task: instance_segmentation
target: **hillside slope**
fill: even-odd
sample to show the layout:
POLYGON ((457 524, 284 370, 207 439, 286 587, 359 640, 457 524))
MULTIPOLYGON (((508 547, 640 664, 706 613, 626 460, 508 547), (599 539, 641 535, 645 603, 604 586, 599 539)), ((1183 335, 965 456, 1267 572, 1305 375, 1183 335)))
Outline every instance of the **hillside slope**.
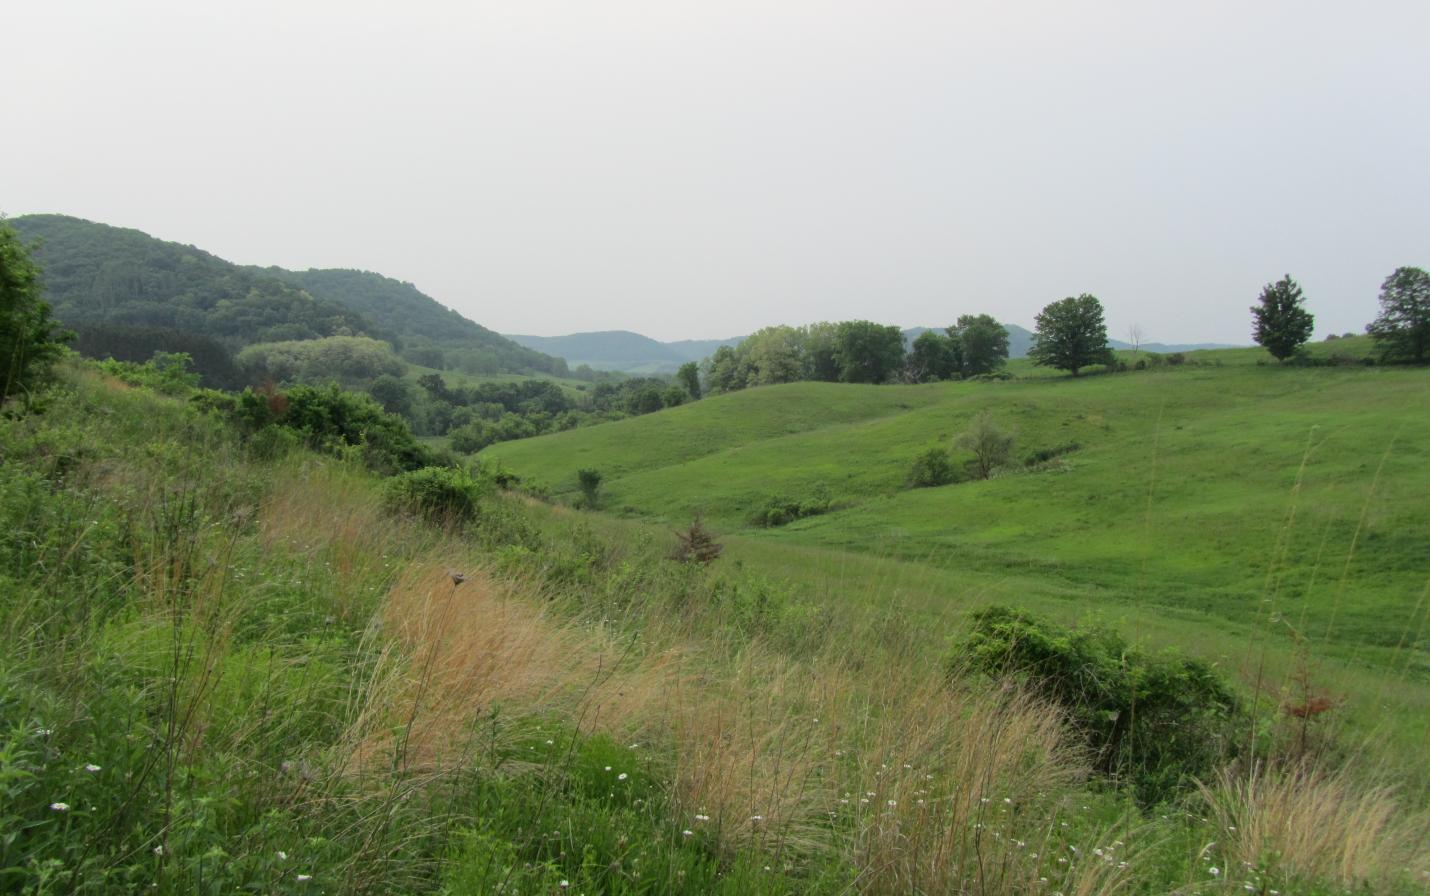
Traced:
POLYGON ((334 302, 358 312, 393 335, 399 351, 410 360, 428 367, 457 369, 470 373, 526 373, 565 376, 568 367, 562 360, 518 344, 474 322, 417 289, 414 285, 372 272, 343 269, 311 269, 299 272, 272 267, 261 269, 264 274, 299 287, 319 299, 334 302))
MULTIPOLYGON (((773 495, 802 499, 825 492, 836 510, 774 530, 750 530, 760 538, 892 556, 973 575, 997 592, 1038 592, 1073 600, 1163 606, 1245 622, 1261 610, 1269 573, 1308 632, 1376 654, 1404 642, 1427 571, 1419 545, 1430 543, 1430 465, 1430 376, 1424 370, 1363 368, 1190 367, 1116 376, 902 387, 854 387, 814 382, 747 390, 619 424, 496 446, 487 452, 520 474, 548 483, 558 496, 575 490, 574 470, 593 466, 607 475, 605 507, 674 524, 700 509, 726 530, 741 527, 773 495), (1017 433, 1014 471, 989 481, 971 481, 930 489, 907 489, 905 479, 915 454, 950 440, 984 409, 1017 433), (1034 451, 1065 449, 1067 454, 1036 472, 1023 470, 1021 460, 1034 451), (814 407, 809 422, 789 425, 787 413, 814 407)), ((1419 651, 1420 674, 1430 672, 1419 651)))
POLYGON ((27 242, 40 242, 34 257, 42 265, 45 290, 57 318, 68 326, 111 324, 162 328, 196 333, 220 339, 232 347, 258 342, 316 338, 339 334, 384 336, 384 332, 359 313, 339 303, 321 299, 280 280, 237 266, 195 247, 156 239, 135 229, 113 227, 64 215, 24 215, 9 220, 27 242))
POLYGON ((47 296, 59 321, 82 330, 115 325, 194 333, 219 339, 232 349, 255 343, 319 338, 334 335, 368 335, 391 342, 409 361, 431 367, 460 369, 469 373, 566 374, 562 360, 524 348, 452 311, 410 285, 378 274, 351 270, 312 270, 300 272, 236 265, 193 246, 156 239, 140 231, 91 222, 69 216, 42 214, 9 219, 26 241, 40 243, 35 256, 43 268, 47 296))

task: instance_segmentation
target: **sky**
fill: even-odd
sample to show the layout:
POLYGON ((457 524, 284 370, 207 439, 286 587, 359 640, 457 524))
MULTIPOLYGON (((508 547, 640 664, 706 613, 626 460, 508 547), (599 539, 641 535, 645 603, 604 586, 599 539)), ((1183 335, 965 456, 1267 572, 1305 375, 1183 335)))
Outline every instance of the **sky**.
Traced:
POLYGON ((1044 304, 1085 291, 1101 298, 1114 339, 1138 326, 1147 341, 1249 343, 1250 309, 1263 285, 1289 273, 1302 285, 1320 335, 1364 330, 1383 280, 1398 265, 1430 266, 1430 3, 1388 2, 845 2, 841 0, 478 2, 48 0, 7 5, 0 53, 7 75, 0 97, 0 213, 61 212, 195 245, 238 263, 363 268, 404 280, 498 332, 547 335, 626 328, 663 340, 739 336, 765 325, 847 319, 941 327, 970 312, 1029 327, 1044 304))

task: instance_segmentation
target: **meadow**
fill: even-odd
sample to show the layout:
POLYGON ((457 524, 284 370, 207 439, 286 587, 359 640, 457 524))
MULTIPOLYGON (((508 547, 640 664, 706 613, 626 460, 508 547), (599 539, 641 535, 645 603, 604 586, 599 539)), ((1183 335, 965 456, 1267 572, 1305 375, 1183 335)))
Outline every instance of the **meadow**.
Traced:
MULTIPOLYGON (((7 648, 0 660, 0 886, 10 892, 673 893, 1410 893, 1424 891, 1427 819, 1401 763, 1373 760, 1332 715, 1315 723, 1313 763, 1299 721, 1276 711, 1279 694, 1257 695, 1243 759, 1148 803, 1096 768, 1068 713, 1026 683, 969 669, 949 650, 966 633, 962 608, 999 601, 1054 608, 1069 599, 1056 580, 1025 602, 997 569, 976 571, 819 541, 796 529, 718 534, 727 552, 709 566, 672 560, 675 538, 655 510, 644 520, 580 511, 500 490, 489 463, 453 479, 472 501, 469 516, 430 518, 392 500, 405 480, 371 473, 362 444, 309 449, 297 439, 242 431, 212 398, 154 394, 72 361, 36 411, 0 421, 0 626, 7 648)), ((728 420, 755 443, 820 438, 822 416, 853 434, 931 412, 959 390, 936 386, 802 395, 797 388, 758 389, 730 399, 772 395, 789 410, 771 421, 727 402, 728 420)), ((1149 636, 1266 630, 1195 609, 1143 612, 1149 636)), ((1365 669, 1388 707, 1421 694, 1419 682, 1365 669)), ((699 405, 641 417, 668 427, 699 405)), ((945 488, 992 488, 1040 473, 945 488)), ((1065 385, 1108 390, 1117 377, 1065 385)), ((690 463, 739 449, 713 446, 690 463)))

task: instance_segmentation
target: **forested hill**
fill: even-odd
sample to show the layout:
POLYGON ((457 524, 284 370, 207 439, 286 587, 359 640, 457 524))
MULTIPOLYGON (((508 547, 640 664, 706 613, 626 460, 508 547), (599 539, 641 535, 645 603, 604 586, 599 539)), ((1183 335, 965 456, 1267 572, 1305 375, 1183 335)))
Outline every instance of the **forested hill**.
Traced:
POLYGON ((331 300, 360 313, 397 338, 401 354, 415 363, 436 368, 457 368, 473 373, 539 373, 566 375, 566 362, 508 339, 462 316, 407 283, 375 273, 346 269, 316 269, 293 271, 272 267, 254 270, 303 289, 319 300, 331 300))
POLYGON ((521 346, 460 316, 410 285, 373 273, 343 270, 292 271, 236 265, 193 246, 160 240, 137 230, 110 226, 63 215, 24 215, 9 220, 26 242, 40 242, 35 256, 42 266, 46 294, 59 320, 84 334, 106 327, 137 327, 208 336, 234 349, 258 343, 313 339, 336 335, 365 335, 388 341, 407 359, 426 366, 461 369, 474 373, 565 373, 565 362, 521 346))
POLYGON ((192 246, 159 240, 137 230, 108 226, 65 215, 25 215, 9 220, 26 242, 39 242, 35 256, 42 267, 46 296, 57 318, 67 326, 83 328, 101 324, 113 324, 171 329, 214 337, 234 347, 259 342, 317 338, 340 334, 384 336, 361 315, 336 302, 319 300, 293 285, 245 269, 192 246))

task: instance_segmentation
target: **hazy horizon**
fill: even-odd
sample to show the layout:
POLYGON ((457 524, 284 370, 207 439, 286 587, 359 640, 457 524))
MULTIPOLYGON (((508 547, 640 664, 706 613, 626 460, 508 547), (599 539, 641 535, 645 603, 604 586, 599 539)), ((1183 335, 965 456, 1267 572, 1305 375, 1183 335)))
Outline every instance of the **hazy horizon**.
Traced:
POLYGON ((772 324, 862 318, 904 326, 944 326, 962 313, 987 313, 1028 328, 1045 303, 1087 291, 1101 298, 1114 339, 1138 323, 1148 342, 1248 344, 1251 306, 1263 285, 1289 272, 1302 284, 1321 336, 1362 329, 1374 316, 1380 282, 1398 265, 1430 266, 1430 123, 1420 113, 1430 60, 1420 46, 1430 7, 1398 1, 1357 6, 1211 3, 1182 8, 1125 4, 741 3, 477 4, 74 2, 59 0, 10 11, 8 135, 0 151, 0 213, 55 212, 140 230, 245 264, 368 269, 408 282, 494 331, 544 336, 625 329, 663 340, 728 338, 772 324))

